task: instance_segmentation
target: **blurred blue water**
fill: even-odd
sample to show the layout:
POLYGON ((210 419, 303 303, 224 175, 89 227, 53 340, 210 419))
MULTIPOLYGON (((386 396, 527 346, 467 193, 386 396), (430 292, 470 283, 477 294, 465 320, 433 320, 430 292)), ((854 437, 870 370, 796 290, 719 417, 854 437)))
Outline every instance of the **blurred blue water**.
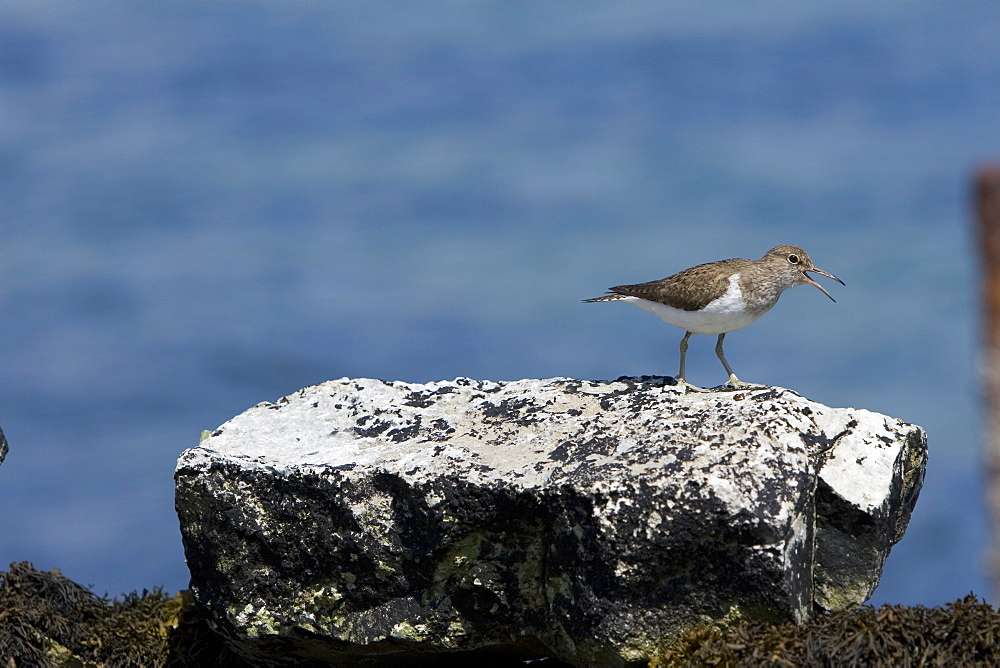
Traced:
MULTIPOLYGON (((790 387, 820 402, 881 410, 929 429, 931 468, 909 531, 890 558, 874 602, 938 604, 974 592, 988 597, 980 454, 975 252, 970 235, 969 176, 977 165, 1000 154, 1000 7, 990 3, 664 3, 393 2, 376 3, 0 2, 0 423, 12 446, 0 472, 0 564, 27 559, 113 594, 158 584, 177 590, 188 584, 172 502, 172 464, 200 435, 251 405, 345 374, 417 381, 466 376, 501 379, 562 376, 602 378, 675 371, 678 332, 636 309, 579 303, 615 284, 658 278, 699 262, 735 256, 757 257, 780 242, 804 245, 818 265, 845 279, 834 305, 810 288, 790 291, 768 317, 727 339, 727 355, 742 378, 790 387)), ((707 384, 723 380, 708 337, 695 337, 689 359, 691 380, 707 384)))

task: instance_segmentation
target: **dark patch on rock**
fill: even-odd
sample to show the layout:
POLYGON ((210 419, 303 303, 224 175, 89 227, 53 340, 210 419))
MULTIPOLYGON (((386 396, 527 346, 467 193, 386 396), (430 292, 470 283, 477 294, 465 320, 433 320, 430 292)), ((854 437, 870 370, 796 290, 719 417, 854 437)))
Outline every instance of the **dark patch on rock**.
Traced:
POLYGON ((516 417, 519 412, 531 406, 531 400, 527 399, 516 400, 504 399, 498 405, 487 401, 482 402, 482 414, 484 418, 516 417))
POLYGON ((351 430, 359 436, 369 438, 375 438, 379 436, 390 428, 392 423, 388 421, 384 420, 375 419, 370 426, 365 426, 373 419, 373 415, 364 415, 357 419, 357 426, 351 430))
POLYGON ((836 442, 836 437, 832 438, 828 437, 824 432, 804 432, 799 434, 803 443, 809 450, 818 452, 826 450, 830 448, 832 444, 836 442))
POLYGON ((417 392, 411 392, 403 403, 403 405, 419 408, 426 408, 434 405, 435 401, 428 395, 417 392))
POLYGON ((552 449, 549 454, 549 459, 557 461, 564 461, 568 460, 571 452, 576 448, 576 444, 566 441, 552 449))
POLYGON ((419 435, 421 427, 419 415, 412 424, 405 427, 392 429, 386 433, 386 437, 394 442, 398 443, 415 438, 419 435))

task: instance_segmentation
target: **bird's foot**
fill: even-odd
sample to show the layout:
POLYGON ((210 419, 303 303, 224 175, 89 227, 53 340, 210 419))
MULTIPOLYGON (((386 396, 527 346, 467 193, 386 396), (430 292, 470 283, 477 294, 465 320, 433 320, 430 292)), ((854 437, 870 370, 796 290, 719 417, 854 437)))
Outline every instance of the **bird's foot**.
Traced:
POLYGON ((769 387, 769 386, 762 384, 749 383, 739 380, 736 376, 731 374, 727 382, 713 389, 719 391, 732 391, 752 389, 761 389, 769 387))
POLYGON ((675 377, 676 386, 681 387, 687 392, 708 392, 713 391, 706 388, 702 388, 694 385, 679 377, 675 377))

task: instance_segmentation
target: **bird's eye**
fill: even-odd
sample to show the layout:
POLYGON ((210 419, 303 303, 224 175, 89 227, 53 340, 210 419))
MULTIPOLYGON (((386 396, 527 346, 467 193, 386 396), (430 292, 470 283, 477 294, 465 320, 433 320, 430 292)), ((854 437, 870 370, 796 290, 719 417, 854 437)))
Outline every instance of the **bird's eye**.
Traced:
POLYGON ((792 254, 788 256, 788 261, 793 264, 798 264, 799 262, 799 258, 796 254, 792 254))

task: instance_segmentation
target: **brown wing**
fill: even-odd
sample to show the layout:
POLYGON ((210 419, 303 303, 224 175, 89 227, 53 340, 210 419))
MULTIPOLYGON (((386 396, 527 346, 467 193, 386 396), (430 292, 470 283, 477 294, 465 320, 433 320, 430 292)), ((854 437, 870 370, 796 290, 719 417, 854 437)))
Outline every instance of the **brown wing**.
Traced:
POLYGON ((733 271, 737 271, 750 264, 751 260, 741 259, 733 259, 704 264, 687 269, 664 279, 645 283, 612 287, 609 291, 617 295, 630 296, 657 302, 686 311, 696 311, 725 292, 728 287, 728 277, 733 271))

